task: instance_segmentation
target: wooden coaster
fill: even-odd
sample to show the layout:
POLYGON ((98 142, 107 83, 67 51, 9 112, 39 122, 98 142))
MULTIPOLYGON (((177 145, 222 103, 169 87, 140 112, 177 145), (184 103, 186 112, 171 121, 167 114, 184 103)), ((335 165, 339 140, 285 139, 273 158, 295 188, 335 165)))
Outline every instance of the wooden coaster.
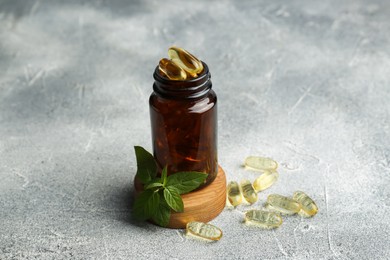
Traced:
MULTIPOLYGON (((207 186, 199 190, 187 194, 181 195, 184 205, 184 211, 180 213, 172 211, 171 214, 170 221, 167 227, 176 229, 185 228, 187 223, 191 221, 198 221, 207 223, 219 215, 225 206, 226 200, 226 177, 223 169, 219 166, 217 175, 214 181, 207 186)), ((136 194, 143 190, 142 185, 136 177, 134 180, 136 194)))

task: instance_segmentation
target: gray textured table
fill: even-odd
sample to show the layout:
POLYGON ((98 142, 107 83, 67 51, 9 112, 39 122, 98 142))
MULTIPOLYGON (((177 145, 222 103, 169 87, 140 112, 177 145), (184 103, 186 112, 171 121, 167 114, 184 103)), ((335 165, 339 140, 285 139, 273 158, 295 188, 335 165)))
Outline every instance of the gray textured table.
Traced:
POLYGON ((312 259, 389 259, 390 143, 390 1, 232 1, 94 1, 2 1, 0 5, 0 259, 89 259, 171 258, 312 259), (136 169, 133 145, 140 145, 151 150, 148 97, 152 90, 152 73, 159 59, 166 56, 167 49, 172 43, 186 48, 208 63, 213 76, 213 86, 219 97, 219 160, 230 180, 253 179, 258 175, 240 168, 247 155, 263 155, 272 157, 280 163, 280 179, 276 185, 260 195, 260 201, 252 206, 240 206, 235 210, 225 210, 212 223, 223 229, 225 235, 220 242, 207 244, 185 238, 182 231, 165 229, 131 220, 132 182, 136 169), (287 217, 279 230, 263 231, 242 225, 242 210, 260 207, 269 193, 289 194, 298 189, 304 190, 317 201, 320 211, 314 218, 287 217))

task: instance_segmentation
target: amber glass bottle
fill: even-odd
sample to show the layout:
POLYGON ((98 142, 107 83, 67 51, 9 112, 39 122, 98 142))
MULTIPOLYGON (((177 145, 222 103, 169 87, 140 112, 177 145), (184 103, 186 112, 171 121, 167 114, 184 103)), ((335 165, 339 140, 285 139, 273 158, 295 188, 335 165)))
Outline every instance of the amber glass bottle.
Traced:
POLYGON ((153 151, 159 170, 168 165, 168 174, 173 174, 180 171, 198 171, 208 173, 209 175, 204 185, 211 183, 215 178, 218 171, 217 148, 217 97, 215 93, 212 89, 211 77, 207 65, 203 62, 204 68, 203 72, 196 78, 180 81, 171 80, 161 75, 157 67, 153 75, 155 80, 153 87, 154 92, 151 95, 149 101, 152 133, 153 151))

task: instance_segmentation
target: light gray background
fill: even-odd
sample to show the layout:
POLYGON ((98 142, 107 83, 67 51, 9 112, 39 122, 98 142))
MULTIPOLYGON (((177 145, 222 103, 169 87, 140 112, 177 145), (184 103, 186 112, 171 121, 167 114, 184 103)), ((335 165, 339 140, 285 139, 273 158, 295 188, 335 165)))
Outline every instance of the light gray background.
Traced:
POLYGON ((390 109, 390 1, 384 1, 174 1, 27 1, 1 0, 0 5, 0 259, 101 259, 162 258, 193 259, 389 259, 390 109), (240 166, 247 155, 262 155, 272 157, 280 163, 280 179, 274 187, 260 194, 260 201, 252 206, 240 206, 235 210, 226 210, 212 223, 223 229, 224 235, 220 242, 208 244, 186 239, 181 231, 160 228, 146 223, 137 223, 131 220, 132 182, 136 169, 133 145, 140 145, 151 150, 148 98, 152 90, 152 73, 160 58, 167 56, 167 48, 174 44, 187 48, 209 65, 215 90, 219 98, 219 160, 229 180, 254 179, 258 174, 244 170, 240 166), (314 218, 286 217, 282 226, 274 231, 264 231, 242 225, 242 210, 260 207, 269 193, 289 194, 298 189, 305 191, 317 201, 320 211, 314 218))

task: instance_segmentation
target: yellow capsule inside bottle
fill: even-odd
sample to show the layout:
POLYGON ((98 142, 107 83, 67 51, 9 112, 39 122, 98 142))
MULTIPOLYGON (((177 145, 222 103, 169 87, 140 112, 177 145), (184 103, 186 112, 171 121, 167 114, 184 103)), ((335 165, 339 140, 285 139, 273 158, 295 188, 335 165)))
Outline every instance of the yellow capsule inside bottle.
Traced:
POLYGON ((308 195, 301 191, 295 191, 293 195, 293 199, 298 202, 301 206, 301 210, 297 213, 300 215, 304 217, 311 217, 317 214, 318 210, 318 208, 316 204, 308 195))
POLYGON ((267 208, 270 210, 279 212, 282 214, 290 215, 298 213, 301 209, 301 208, 300 204, 296 201, 290 198, 280 195, 276 194, 272 194, 268 196, 267 201, 267 208))
POLYGON ((254 156, 250 156, 245 159, 245 167, 246 167, 253 170, 264 171, 274 171, 276 170, 278 166, 277 162, 270 158, 254 156))
POLYGON ((186 80, 187 78, 187 74, 184 70, 171 60, 164 58, 160 60, 159 65, 159 70, 161 74, 167 77, 172 80, 186 80))
POLYGON ((183 49, 178 47, 173 46, 169 48, 168 53, 169 58, 190 75, 193 77, 197 77, 197 74, 201 73, 203 70, 203 66, 202 62, 193 55, 187 51, 183 49))
POLYGON ((282 218, 278 213, 265 211, 263 210, 250 210, 245 213, 245 223, 248 224, 257 226, 262 228, 269 229, 275 228, 279 227, 282 223, 282 218))
POLYGON ((242 180, 240 183, 241 188, 243 197, 247 202, 251 204, 255 203, 258 199, 258 197, 257 193, 249 180, 242 180))
POLYGON ((253 186, 256 192, 259 192, 264 190, 272 186, 278 179, 279 175, 277 171, 266 171, 262 174, 254 181, 253 186))
POLYGON ((221 239, 223 233, 221 229, 213 225, 204 223, 202 222, 194 222, 196 221, 187 223, 186 228, 186 235, 189 236, 202 239, 212 241, 216 241, 221 239))
POLYGON ((240 189, 238 183, 234 181, 230 181, 227 187, 227 194, 229 202, 234 207, 241 204, 242 202, 242 197, 240 189))

